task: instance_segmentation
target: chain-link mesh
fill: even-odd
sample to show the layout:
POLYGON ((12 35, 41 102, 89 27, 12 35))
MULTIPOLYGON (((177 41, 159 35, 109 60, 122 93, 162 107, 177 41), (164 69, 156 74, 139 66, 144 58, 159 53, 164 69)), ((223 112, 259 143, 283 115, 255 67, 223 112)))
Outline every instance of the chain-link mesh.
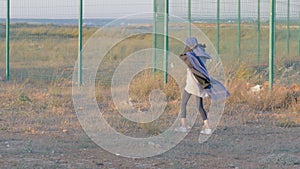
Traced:
MULTIPOLYGON (((71 76, 71 71, 77 58, 78 24, 78 1, 70 0, 61 1, 57 0, 50 1, 46 0, 35 1, 33 0, 24 0, 20 1, 11 1, 11 32, 10 41, 11 47, 10 51, 11 61, 10 59, 12 78, 37 78, 50 79, 71 76)), ((240 0, 241 4, 239 5, 237 0, 200 0, 202 1, 191 0, 191 19, 193 24, 201 29, 215 46, 217 38, 216 36, 217 10, 218 2, 220 2, 220 32, 219 41, 220 48, 219 55, 225 66, 231 66, 233 61, 238 60, 244 62, 248 65, 263 65, 268 66, 269 48, 269 28, 270 0, 240 0), (239 23, 239 6, 240 8, 240 28, 239 23), (260 2, 260 11, 257 10, 260 2)), ((152 28, 153 18, 151 12, 153 12, 153 1, 137 1, 133 0, 125 1, 116 0, 106 1, 96 1, 88 0, 83 3, 84 31, 84 42, 100 27, 114 20, 121 17, 125 18, 132 15, 143 16, 143 13, 150 13, 146 18, 141 18, 131 21, 117 22, 122 26, 130 26, 135 23, 144 24, 145 28, 151 30, 152 28)), ((300 2, 297 0, 276 0, 276 45, 275 60, 276 66, 285 68, 294 64, 299 60, 299 24, 300 2)), ((5 76, 5 34, 6 0, 0 0, 0 48, 1 76, 5 76)), ((188 18, 188 0, 169 0, 169 14, 185 20, 188 18)), ((170 34, 179 33, 186 34, 187 27, 180 27, 176 28, 176 19, 170 19, 170 34)), ((176 53, 180 53, 183 45, 170 41, 170 51, 176 53)))

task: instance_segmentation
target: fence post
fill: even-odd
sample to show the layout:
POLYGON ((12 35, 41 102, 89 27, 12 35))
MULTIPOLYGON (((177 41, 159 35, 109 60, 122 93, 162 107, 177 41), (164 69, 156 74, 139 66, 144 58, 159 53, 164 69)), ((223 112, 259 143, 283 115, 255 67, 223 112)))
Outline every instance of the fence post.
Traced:
POLYGON ((238 55, 240 58, 241 48, 241 0, 238 0, 238 55))
POLYGON ((274 62, 275 44, 275 19, 276 13, 275 8, 276 0, 270 0, 270 15, 269 32, 269 91, 271 94, 273 86, 274 72, 274 62))
POLYGON ((169 0, 165 0, 164 19, 164 60, 165 64, 163 65, 165 65, 164 76, 164 82, 167 83, 168 81, 168 53, 169 49, 168 34, 168 24, 169 20, 168 22, 169 14, 169 0))
POLYGON ((216 58, 218 63, 219 59, 219 55, 220 49, 219 44, 220 46, 219 42, 220 44, 220 38, 219 40, 220 36, 220 0, 217 0, 217 23, 216 38, 217 57, 216 58))
POLYGON ((259 65, 260 61, 260 56, 261 50, 260 41, 261 33, 260 18, 260 11, 261 13, 260 8, 260 4, 261 6, 260 1, 261 0, 258 0, 258 17, 257 24, 258 28, 257 33, 257 37, 258 41, 257 46, 257 62, 259 65))
POLYGON ((191 0, 188 0, 188 37, 191 37, 191 0))
POLYGON ((157 24, 156 26, 157 19, 156 21, 157 15, 157 7, 156 0, 153 0, 153 34, 152 39, 153 37, 152 42, 153 49, 152 56, 152 61, 153 67, 152 72, 155 73, 156 71, 156 51, 157 51, 156 47, 158 46, 156 46, 157 42, 156 44, 157 39, 156 30, 157 24))
POLYGON ((298 29, 299 33, 298 38, 298 55, 300 55, 300 11, 299 13, 299 22, 298 29))
POLYGON ((9 80, 10 78, 10 0, 7 0, 7 8, 6 25, 6 80, 9 80))
POLYGON ((79 0, 79 10, 78 27, 78 86, 81 86, 82 84, 82 26, 83 10, 83 0, 79 0))
POLYGON ((287 6, 288 4, 287 9, 287 47, 286 45, 287 50, 286 53, 288 57, 290 53, 290 48, 289 50, 290 44, 290 0, 288 0, 288 2, 287 6))

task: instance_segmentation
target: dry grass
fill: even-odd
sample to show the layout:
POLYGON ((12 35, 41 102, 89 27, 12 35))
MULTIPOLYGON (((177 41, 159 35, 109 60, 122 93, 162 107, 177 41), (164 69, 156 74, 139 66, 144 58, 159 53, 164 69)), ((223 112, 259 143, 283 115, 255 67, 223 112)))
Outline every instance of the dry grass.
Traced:
POLYGON ((136 75, 129 86, 129 93, 130 99, 126 102, 130 102, 132 107, 138 111, 142 111, 144 112, 148 111, 151 105, 149 101, 150 93, 154 90, 158 89, 165 93, 167 101, 167 104, 164 113, 159 118, 152 122, 148 123, 136 123, 129 120, 120 115, 113 102, 111 96, 111 91, 110 86, 99 84, 97 84, 96 94, 96 98, 98 102, 101 111, 104 117, 108 122, 112 126, 118 131, 130 135, 145 137, 151 135, 156 135, 162 132, 172 125, 174 121, 177 117, 178 113, 180 95, 180 91, 173 78, 169 78, 169 84, 164 84, 163 74, 160 72, 153 74, 152 69, 148 69, 143 71, 136 75))
POLYGON ((130 90, 129 91, 133 100, 139 100, 143 102, 149 101, 148 100, 148 98, 152 90, 159 89, 160 89, 166 94, 167 100, 172 101, 178 100, 180 97, 180 90, 176 82, 173 78, 169 76, 167 85, 164 83, 164 79, 163 72, 159 71, 155 72, 157 73, 152 73, 152 69, 148 69, 141 72, 137 75, 135 77, 132 81, 130 86, 130 90))
MULTIPOLYGON (((72 104, 71 81, 73 67, 77 58, 77 33, 75 27, 58 27, 54 25, 41 26, 35 25, 17 24, 12 27, 12 58, 13 80, 9 82, 0 82, 1 88, 0 99, 1 115, 0 119, 1 123, 0 129, 33 133, 40 133, 55 130, 63 132, 79 127, 72 104)), ((256 38, 255 29, 250 28, 243 31, 249 31, 242 38, 243 43, 240 62, 232 62, 236 57, 235 43, 236 37, 231 35, 236 35, 236 29, 222 27, 221 34, 221 55, 224 59, 225 74, 227 75, 227 86, 231 94, 227 101, 225 115, 235 116, 240 115, 237 120, 242 123, 258 120, 262 117, 268 116, 276 120, 280 126, 294 126, 300 124, 299 84, 289 85, 283 85, 276 83, 272 94, 268 94, 268 89, 265 85, 259 93, 250 92, 249 88, 257 84, 263 84, 267 77, 263 71, 259 71, 248 63, 255 63, 255 46, 256 38), (251 61, 244 64, 242 60, 251 61)), ((169 83, 165 86, 161 72, 153 75, 150 69, 137 75, 130 85, 130 96, 135 108, 148 110, 149 106, 149 94, 154 89, 160 89, 166 94, 168 102, 165 115, 156 122, 145 124, 135 124, 119 116, 110 96, 110 77, 112 73, 112 63, 117 64, 125 57, 138 50, 151 47, 153 37, 149 34, 131 37, 117 44, 106 56, 99 72, 106 73, 100 76, 97 85, 96 97, 100 107, 105 107, 108 111, 104 114, 108 120, 119 129, 126 133, 133 128, 149 134, 157 134, 169 126, 177 116, 179 108, 180 96, 178 87, 173 79, 169 79, 169 83)), ((182 50, 181 44, 175 40, 170 40, 172 53, 179 54, 182 50)), ((200 26, 210 39, 215 39, 215 27, 200 26)), ((97 29, 92 28, 84 28, 84 35, 85 42, 97 29)), ((283 32, 279 32, 278 44, 284 44, 283 32)), ((262 46, 262 55, 266 56, 267 46, 262 46)), ((267 35, 263 29, 262 43, 266 40, 267 35)), ((278 67, 284 65, 278 65, 275 71, 276 75, 282 73, 278 67)), ((289 57, 291 63, 298 56, 291 54, 296 57, 289 57)), ((4 49, 4 43, 0 43, 0 49, 4 49)), ((282 62, 283 55, 277 60, 282 62)), ((117 30, 113 30, 112 34, 116 34, 117 30)), ((5 64, 1 64, 2 71, 5 64)), ((0 75, 4 77, 4 70, 0 75)), ((5 63, 2 58, 0 63, 5 63)), ((2 51, 0 56, 4 56, 2 51)), ((267 60, 262 57, 262 61, 267 60)))
MULTIPOLYGON (((235 115, 242 114, 241 121, 245 122, 253 120, 259 120, 259 118, 268 116, 277 121, 282 125, 279 126, 286 126, 280 123, 284 121, 283 123, 292 123, 299 124, 300 118, 300 108, 299 104, 300 100, 300 85, 295 83, 291 85, 286 85, 274 84, 272 92, 271 93, 269 89, 269 85, 267 81, 263 82, 258 81, 256 77, 260 76, 259 74, 255 75, 255 71, 251 68, 247 67, 242 63, 239 68, 231 74, 230 79, 228 79, 228 88, 231 94, 227 101, 227 110, 228 111, 224 110, 231 115, 235 115), (253 91, 250 89, 256 85, 260 85, 259 91, 253 91)), ((289 126, 295 126, 293 125, 286 125, 289 126)))
POLYGON ((1 122, 0 130, 8 130, 12 132, 17 132, 35 134, 42 134, 55 131, 64 132, 71 129, 75 129, 79 127, 77 123, 76 116, 73 109, 71 97, 71 86, 64 85, 64 87, 58 88, 54 85, 47 85, 47 88, 41 86, 46 86, 45 82, 26 80, 22 83, 9 82, 1 83, 1 89, 3 89, 0 94, 1 100, 1 122))
MULTIPOLYGON (((0 129, 6 131, 19 132, 33 134, 44 134, 48 132, 59 132, 63 133, 80 128, 72 103, 71 82, 67 80, 52 81, 50 84, 43 81, 35 81, 28 79, 21 83, 13 82, 0 82, 1 88, 0 99, 1 97, 1 112, 1 124, 0 129)), ((300 96, 300 85, 296 84, 288 87, 278 86, 274 86, 274 91, 270 96, 264 86, 260 93, 251 93, 249 90, 249 81, 243 80, 240 75, 236 75, 241 79, 228 80, 228 88, 232 96, 228 98, 225 113, 225 117, 232 116, 237 116, 238 123, 247 123, 252 121, 258 121, 262 118, 267 117, 273 119, 279 127, 294 127, 300 125, 300 118, 299 114, 300 110, 299 102, 300 96)), ((98 104, 105 108, 104 115, 108 122, 119 131, 127 134, 134 133, 135 137, 138 132, 143 137, 150 135, 157 135, 169 127, 177 117, 179 108, 180 95, 178 87, 171 78, 168 84, 164 86, 162 74, 158 73, 153 76, 151 70, 147 70, 137 75, 130 85, 130 94, 131 100, 135 108, 148 110, 149 106, 148 98, 150 91, 158 88, 165 92, 168 100, 168 104, 164 114, 158 119, 152 123, 138 124, 132 122, 119 115, 114 105, 111 100, 109 87, 101 85, 97 87, 96 93, 98 104)), ((245 72, 239 72, 247 77, 245 72)))

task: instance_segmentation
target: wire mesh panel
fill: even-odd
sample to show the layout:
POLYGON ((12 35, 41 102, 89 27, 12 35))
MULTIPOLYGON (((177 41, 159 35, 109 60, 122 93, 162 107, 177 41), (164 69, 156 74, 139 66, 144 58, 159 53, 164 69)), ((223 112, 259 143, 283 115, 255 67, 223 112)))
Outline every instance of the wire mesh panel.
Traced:
POLYGON ((0 0, 0 16, 2 16, 4 17, 0 17, 0 75, 1 79, 5 77, 5 50, 6 32, 6 28, 5 17, 3 16, 6 16, 6 0, 0 0))
POLYGON ((142 1, 128 0, 124 1, 116 0, 112 0, 108 1, 104 0, 96 1, 91 0, 87 0, 85 1, 84 2, 84 6, 85 10, 84 15, 87 18, 116 18, 125 17, 129 15, 134 15, 144 13, 149 13, 153 12, 152 7, 153 2, 151 1, 142 1))
POLYGON ((278 0, 276 6, 276 29, 275 40, 276 38, 275 64, 277 76, 276 81, 282 83, 286 84, 299 83, 300 81, 298 80, 300 75, 297 70, 299 70, 300 64, 300 57, 298 49, 299 43, 299 31, 300 29, 299 24, 300 2, 296 0, 278 0))
POLYGON ((11 18, 10 55, 11 75, 13 79, 18 79, 22 80, 26 78, 35 79, 43 79, 49 81, 66 76, 65 72, 70 71, 71 72, 77 57, 77 37, 78 33, 77 26, 77 10, 78 6, 76 2, 71 0, 67 0, 62 3, 59 1, 49 1, 45 0, 39 1, 27 0, 21 1, 11 1, 11 18))
MULTIPOLYGON (((219 52, 221 59, 225 66, 236 64, 235 66, 238 66, 243 63, 251 67, 259 67, 260 71, 268 71, 269 53, 269 28, 270 6, 270 0, 239 0, 226 0, 220 1, 216 0, 212 1, 205 0, 199 1, 195 1, 191 0, 191 9, 192 23, 198 26, 215 45, 216 45, 218 39, 220 47, 219 52), (217 30, 217 13, 218 1, 220 8, 220 20, 219 37, 216 36, 217 30), (240 62, 232 62, 237 60, 240 62)), ((291 65, 291 62, 297 62, 299 55, 298 49, 299 43, 299 25, 299 20, 300 2, 295 0, 276 0, 276 23, 275 62, 277 73, 276 77, 281 78, 280 70, 285 70, 287 65, 291 65)), ((181 17, 187 20, 188 5, 188 1, 170 1, 170 13, 181 17)), ((263 80, 267 80, 268 74, 265 74, 263 80)), ((290 84, 296 80, 289 80, 290 84)), ((286 81, 284 80, 278 80, 279 81, 286 81)))
MULTIPOLYGON (((78 27, 77 29, 79 1, 69 0, 64 1, 54 0, 53 1, 45 0, 38 1, 32 0, 15 0, 11 2, 11 43, 11 64, 12 76, 23 79, 28 77, 49 79, 60 76, 65 76, 63 72, 67 71, 74 66, 78 53, 77 47, 78 27), (30 65, 30 69, 24 69, 30 65)), ((219 44, 219 54, 224 65, 231 65, 233 60, 238 60, 248 65, 263 65, 268 66, 269 44, 269 26, 270 4, 270 0, 200 0, 202 1, 190 0, 191 4, 189 7, 188 0, 169 0, 169 35, 182 34, 182 36, 188 36, 188 23, 189 11, 191 11, 191 20, 194 26, 202 30, 213 45, 217 46, 217 41, 219 44), (219 32, 219 36, 217 36, 217 22, 220 22, 219 32), (221 8, 218 12, 218 4, 221 8), (219 11, 220 17, 216 17, 219 11)), ((131 26, 135 24, 143 25, 151 32, 153 27, 153 1, 137 1, 133 0, 125 1, 116 0, 106 1, 101 1, 85 0, 83 4, 83 24, 84 22, 83 36, 84 44, 94 32, 100 27, 113 22, 117 19, 118 27, 131 26)), ((299 57, 300 46, 299 39, 299 24, 300 2, 297 0, 276 0, 276 43, 275 64, 282 67, 293 64, 299 57)), ((0 0, 0 47, 1 51, 0 55, 1 69, 5 69, 5 36, 6 0, 0 0)), ((182 45, 174 42, 169 44, 170 50, 178 55, 182 50, 182 45)), ((1 75, 4 76, 4 71, 1 71, 1 75)), ((128 51, 130 47, 126 47, 128 51)))

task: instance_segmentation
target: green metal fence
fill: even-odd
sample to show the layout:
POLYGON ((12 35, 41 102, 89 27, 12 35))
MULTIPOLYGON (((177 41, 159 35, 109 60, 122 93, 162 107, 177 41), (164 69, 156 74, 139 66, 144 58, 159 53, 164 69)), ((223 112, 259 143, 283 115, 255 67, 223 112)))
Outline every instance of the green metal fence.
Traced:
MULTIPOLYGON (((131 0, 118 2, 83 0, 67 0, 63 2, 56 0, 52 1, 42 0, 37 3, 33 0, 20 1, 14 0, 0 0, 0 19, 2 18, 0 26, 0 48, 1 76, 7 78, 42 78, 51 80, 53 76, 57 77, 69 77, 75 62, 78 58, 78 70, 80 75, 82 57, 80 52, 85 41, 95 31, 97 26, 85 26, 108 18, 115 18, 143 12, 153 12, 152 23, 153 32, 168 33, 168 15, 177 16, 198 27, 205 33, 215 46, 217 53, 216 58, 221 60, 224 66, 230 67, 238 64, 245 63, 250 66, 258 66, 265 72, 264 66, 274 65, 283 69, 287 69, 293 65, 299 64, 300 44, 300 2, 296 0, 221 0, 182 0, 170 1, 166 0, 138 1, 131 0), (157 9, 155 4, 169 4, 164 8, 157 9), (42 24, 34 23, 45 19, 49 21, 42 24), (67 23, 56 24, 53 20, 60 20, 67 23), (274 22, 270 24, 270 12, 274 18, 274 22), (162 17, 154 15, 159 11, 162 17), (69 23, 68 18, 77 21, 69 23), (272 43, 271 33, 275 35, 272 43), (272 25, 275 26, 272 32, 272 25)), ((153 39, 153 46, 162 49, 173 50, 172 44, 168 44, 168 38, 154 34, 153 39)), ((186 35, 194 36, 189 24, 186 30, 186 35)), ((165 69, 167 73, 167 52, 164 58, 165 69)), ((285 73, 279 68, 273 71, 273 66, 268 72, 278 71, 280 73, 285 73)), ((269 80, 273 80, 273 75, 269 75, 269 80)), ((79 77, 80 84, 83 77, 79 77)), ((153 63, 157 61, 154 56, 153 63)))

